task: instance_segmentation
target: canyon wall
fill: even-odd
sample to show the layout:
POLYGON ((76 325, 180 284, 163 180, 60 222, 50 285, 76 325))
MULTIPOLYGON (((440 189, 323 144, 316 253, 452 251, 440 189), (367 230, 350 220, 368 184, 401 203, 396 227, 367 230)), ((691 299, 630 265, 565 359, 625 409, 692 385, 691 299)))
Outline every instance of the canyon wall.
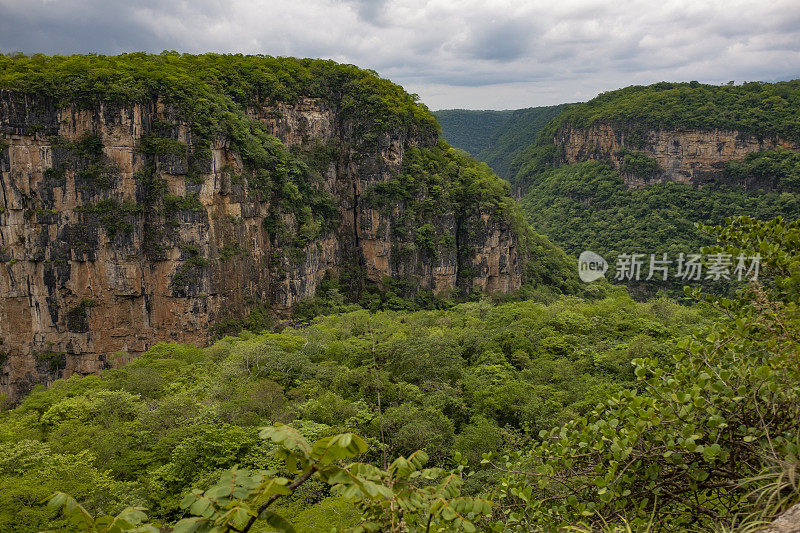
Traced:
POLYGON ((703 130, 679 130, 641 129, 631 130, 603 123, 584 128, 564 127, 559 130, 553 142, 563 147, 564 162, 573 163, 588 160, 598 160, 610 163, 621 173, 627 186, 640 187, 650 183, 666 180, 697 185, 701 185, 722 178, 726 162, 739 160, 751 153, 780 148, 799 150, 798 144, 776 138, 762 138, 733 131, 715 129, 703 130), (624 172, 622 150, 639 151, 656 160, 661 169, 645 176, 624 172))
POLYGON ((471 291, 512 291, 521 285, 522 265, 517 238, 506 221, 486 211, 463 216, 448 212, 430 220, 437 235, 452 235, 452 241, 427 254, 392 234, 393 221, 404 214, 402 202, 387 213, 359 200, 372 184, 397 178, 408 148, 435 146, 436 138, 402 129, 385 131, 365 146, 354 125, 326 101, 304 97, 292 103, 267 103, 246 110, 291 151, 324 151, 313 189, 332 198, 336 212, 332 222, 309 221, 277 209, 275 197, 256 194, 244 164, 225 135, 216 134, 207 155, 191 159, 197 136, 178 113, 158 98, 134 106, 102 102, 88 109, 9 91, 0 91, 0 392, 14 402, 36 385, 74 374, 92 374, 142 352, 161 340, 207 344, 214 325, 227 318, 245 316, 251 309, 266 304, 278 312, 288 312, 298 301, 313 296, 325 274, 356 273, 379 284, 385 276, 405 279, 437 294, 471 291), (158 128, 172 149, 142 150, 143 141, 158 128))

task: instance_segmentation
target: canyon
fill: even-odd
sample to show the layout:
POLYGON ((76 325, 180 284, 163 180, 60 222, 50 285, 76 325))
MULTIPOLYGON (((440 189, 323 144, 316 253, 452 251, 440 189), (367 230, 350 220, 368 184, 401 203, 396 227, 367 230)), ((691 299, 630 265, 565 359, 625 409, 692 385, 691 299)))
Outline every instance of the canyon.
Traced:
POLYGON ((266 101, 246 109, 247 118, 259 122, 279 141, 273 149, 309 155, 310 192, 332 211, 326 220, 308 215, 301 204, 291 210, 279 209, 275 195, 259 194, 256 172, 249 169, 224 132, 215 131, 208 149, 181 112, 158 97, 134 105, 102 100, 91 106, 59 103, 50 98, 5 89, 0 92, 0 393, 13 403, 39 384, 48 385, 60 377, 91 374, 119 364, 165 340, 206 345, 217 322, 243 316, 260 305, 287 316, 295 304, 314 295, 322 278, 345 274, 380 285, 387 276, 439 295, 518 290, 522 283, 523 257, 518 236, 507 219, 487 209, 425 214, 437 241, 427 250, 415 245, 413 237, 397 236, 396 226, 407 208, 403 201, 382 209, 363 199, 375 184, 398 179, 408 150, 432 148, 437 142, 436 134, 411 128, 388 129, 365 142, 351 119, 342 115, 335 101, 304 96, 291 102, 266 101))

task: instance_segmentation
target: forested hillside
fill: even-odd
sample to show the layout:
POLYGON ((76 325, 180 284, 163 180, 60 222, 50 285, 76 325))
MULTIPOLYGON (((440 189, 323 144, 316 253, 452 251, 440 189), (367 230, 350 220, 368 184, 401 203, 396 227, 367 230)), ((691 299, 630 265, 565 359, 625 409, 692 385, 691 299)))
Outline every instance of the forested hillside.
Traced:
POLYGON ((442 136, 455 147, 466 151, 474 157, 489 146, 492 135, 510 119, 513 111, 451 109, 435 111, 434 114, 442 129, 442 136))
MULTIPOLYGON (((661 83, 645 87, 637 86, 602 94, 587 103, 568 106, 540 132, 537 138, 516 155, 511 165, 512 186, 523 195, 521 202, 531 224, 574 256, 587 249, 596 251, 611 261, 620 253, 668 254, 674 260, 680 254, 700 253, 700 248, 710 243, 694 224, 722 224, 726 217, 745 215, 767 220, 779 215, 791 221, 800 217, 800 158, 797 135, 800 112, 800 81, 714 86, 691 83, 661 83)), ((679 280, 657 287, 678 290, 683 282, 679 280)))
POLYGON ((567 255, 528 227, 507 185, 488 168, 442 141, 434 115, 403 88, 365 69, 323 60, 232 54, 163 54, 44 56, 0 55, 0 393, 16 401, 37 385, 72 374, 100 372, 120 349, 138 355, 163 340, 205 344, 216 331, 259 314, 289 314, 299 302, 313 297, 324 279, 339 279, 342 294, 353 303, 379 294, 409 300, 426 307, 497 292, 512 293, 541 284, 557 292, 574 292, 577 286, 567 255))
POLYGON ((440 311, 392 312, 349 311, 271 333, 241 333, 206 348, 162 343, 139 358, 100 376, 74 377, 35 391, 17 407, 0 414, 0 523, 5 530, 36 531, 46 528, 97 531, 113 523, 116 531, 155 531, 173 524, 176 531, 318 531, 322 530, 557 531, 568 525, 578 531, 664 531, 752 529, 797 500, 799 385, 797 358, 799 223, 745 219, 711 230, 725 253, 763 253, 763 285, 753 284, 730 299, 693 292, 699 303, 691 308, 663 299, 635 304, 623 291, 598 284, 595 301, 562 298, 549 304, 475 302, 440 311))
MULTIPOLYGON (((179 503, 192 487, 206 489, 232 466, 254 469, 278 467, 272 447, 258 439, 259 427, 277 422, 289 424, 310 440, 348 431, 364 436, 371 450, 360 460, 377 464, 423 449, 430 458, 428 466, 451 469, 453 453, 459 452, 476 471, 462 490, 476 496, 496 484, 503 473, 480 465, 482 453, 504 454, 532 446, 537 433, 580 416, 613 393, 636 386, 630 359, 649 358, 667 363, 673 339, 682 338, 716 314, 662 300, 639 305, 617 289, 607 296, 595 301, 564 299, 545 305, 533 301, 496 305, 486 301, 464 304, 445 311, 355 311, 314 319, 310 324, 270 333, 226 337, 205 350, 188 345, 160 344, 138 359, 98 376, 68 379, 32 393, 18 407, 0 416, 0 530, 33 531, 63 525, 56 513, 37 503, 55 490, 69 492, 94 513, 115 513, 132 504, 147 506, 149 516, 166 524, 184 515, 179 503)), ((353 505, 317 481, 280 506, 277 512, 295 521, 299 531, 327 531, 329 527, 355 526, 360 516, 353 505)))
MULTIPOLYGON (((721 163, 716 170, 724 170, 726 161, 723 152, 728 133, 738 134, 736 142, 745 143, 750 135, 762 145, 754 152, 763 151, 765 141, 783 141, 783 145, 796 147, 800 125, 800 80, 774 83, 755 82, 738 85, 713 86, 696 83, 659 83, 648 86, 634 86, 601 94, 588 102, 564 107, 555 119, 549 122, 518 156, 511 183, 526 189, 537 173, 548 167, 591 159, 614 164, 621 173, 644 177, 657 171, 654 158, 662 157, 656 144, 658 133, 665 130, 685 133, 719 131, 723 145, 715 147, 721 163), (588 141, 569 157, 572 130, 594 132, 594 141, 588 141), (605 143, 597 127, 603 127, 615 140, 616 151, 605 143)), ((712 154, 686 153, 679 156, 692 159, 712 154)), ((679 136, 672 140, 678 153, 684 140, 679 136)), ((766 166, 760 172, 773 172, 777 169, 766 166)))
MULTIPOLYGON (((800 194, 779 189, 754 191, 731 185, 698 189, 689 185, 671 182, 655 183, 640 189, 631 189, 625 186, 619 174, 609 165, 592 161, 561 166, 540 172, 520 202, 531 224, 575 257, 585 250, 595 251, 612 263, 619 254, 654 254, 660 259, 665 252, 673 262, 682 254, 700 254, 703 247, 713 244, 713 240, 697 228, 695 224, 722 224, 727 217, 747 215, 765 221, 780 215, 790 220, 800 220, 800 194)), ((634 285, 649 295, 663 289, 679 295, 686 280, 674 278, 666 282, 659 280, 634 285)), ((796 179, 799 166, 781 175, 783 179, 796 179)), ((764 168, 766 156, 756 159, 761 164, 748 167, 764 168)), ((645 263, 642 279, 647 275, 648 259, 645 263)))
MULTIPOLYGON (((509 181, 512 176, 511 171, 512 162, 519 152, 530 144, 530 139, 535 138, 545 126, 565 109, 568 105, 557 105, 555 106, 538 107, 516 110, 512 111, 510 117, 503 125, 493 132, 486 147, 476 155, 477 159, 485 162, 501 177, 509 181)), ((443 136, 447 138, 444 126, 442 126, 443 136)))
POLYGON ((455 147, 465 150, 478 159, 487 163, 502 178, 510 180, 512 176, 509 171, 513 160, 520 151, 529 145, 543 127, 561 112, 565 105, 558 105, 506 111, 441 110, 434 113, 442 129, 442 136, 455 147))

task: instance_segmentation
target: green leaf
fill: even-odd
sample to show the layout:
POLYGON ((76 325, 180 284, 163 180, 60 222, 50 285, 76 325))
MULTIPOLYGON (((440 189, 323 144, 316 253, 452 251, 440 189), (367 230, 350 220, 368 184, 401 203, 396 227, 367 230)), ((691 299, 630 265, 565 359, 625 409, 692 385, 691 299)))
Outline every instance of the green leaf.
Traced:
POLYGON ((291 451, 295 451, 300 453, 307 458, 310 455, 312 448, 304 437, 296 430, 290 427, 277 422, 274 426, 263 428, 259 434, 261 438, 271 440, 275 443, 282 446, 291 451))
POLYGON ((201 497, 196 500, 189 508, 189 512, 194 515, 203 517, 208 518, 214 515, 216 511, 214 507, 213 502, 209 499, 205 497, 201 497))
POLYGON ((262 519, 273 528, 282 533, 295 533, 293 526, 285 519, 279 515, 269 510, 265 510, 260 517, 262 519))
POLYGON ((205 530, 212 522, 206 518, 198 517, 192 517, 190 518, 182 519, 173 527, 172 533, 194 533, 200 531, 201 529, 205 530))

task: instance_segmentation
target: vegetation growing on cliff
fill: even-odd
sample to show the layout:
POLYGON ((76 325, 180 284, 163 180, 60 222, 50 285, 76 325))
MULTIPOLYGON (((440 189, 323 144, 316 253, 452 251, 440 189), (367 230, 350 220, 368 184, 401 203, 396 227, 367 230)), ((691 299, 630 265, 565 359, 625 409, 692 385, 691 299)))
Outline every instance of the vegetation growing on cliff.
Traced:
POLYGON ((751 153, 741 161, 733 161, 727 164, 725 171, 727 180, 749 188, 761 188, 796 193, 800 192, 800 153, 782 149, 751 153))
POLYGON ((800 80, 772 83, 751 82, 740 85, 726 85, 720 86, 701 84, 697 82, 681 83, 660 82, 649 86, 632 86, 601 94, 586 103, 570 106, 543 130, 540 138, 542 143, 550 143, 559 128, 566 125, 578 128, 586 128, 599 123, 609 123, 623 130, 630 127, 633 132, 644 129, 675 128, 707 130, 716 128, 737 131, 763 138, 778 138, 800 142, 800 119, 796 111, 800 106, 800 80))
MULTIPOLYGON (((542 172, 533 183, 521 203, 531 225, 576 256, 586 249, 602 254, 611 263, 619 253, 668 254, 674 260, 679 254, 699 253, 702 246, 713 244, 713 239, 699 230, 695 224, 721 224, 729 216, 747 215, 766 220, 780 215, 790 219, 800 219, 800 197, 793 193, 774 191, 751 191, 735 186, 707 187, 700 189, 689 185, 671 182, 656 183, 640 189, 629 189, 623 184, 622 177, 610 166, 595 161, 562 166, 542 172)), ((681 289, 681 281, 670 284, 658 284, 659 288, 681 289)), ((761 159, 753 158, 754 164, 761 159)))
POLYGON ((633 86, 600 94, 588 102, 561 106, 559 114, 535 134, 527 137, 527 144, 519 146, 510 157, 507 179, 519 190, 525 191, 539 173, 563 162, 563 155, 555 137, 565 128, 585 129, 598 124, 609 124, 618 132, 624 133, 628 149, 638 151, 646 148, 646 131, 654 129, 671 129, 700 130, 719 129, 736 131, 759 138, 781 139, 796 142, 800 141, 798 111, 800 107, 800 79, 785 82, 769 83, 754 82, 737 85, 713 86, 695 82, 685 83, 660 82, 649 86, 633 86))
POLYGON ((67 170, 72 170, 81 189, 86 190, 97 189, 104 190, 111 187, 117 176, 117 169, 103 157, 103 143, 99 136, 87 132, 79 138, 71 141, 58 136, 51 137, 53 167, 44 170, 44 176, 50 186, 64 186, 67 170))
POLYGON ((121 202, 115 199, 111 198, 98 201, 97 203, 76 207, 76 212, 83 214, 85 218, 95 217, 105 230, 109 239, 113 242, 117 234, 121 232, 128 234, 134 229, 130 219, 135 216, 141 213, 142 208, 133 202, 126 200, 121 202))
MULTIPOLYGON (((111 239, 132 229, 127 215, 139 215, 145 251, 150 259, 164 259, 168 248, 178 246, 176 231, 183 224, 205 223, 206 209, 200 201, 204 176, 213 171, 211 148, 222 142, 239 156, 222 165, 222 192, 253 204, 272 243, 271 267, 279 277, 308 258, 309 247, 340 227, 341 201, 351 202, 349 189, 338 199, 325 186, 332 169, 351 169, 353 163, 371 169, 386 165, 380 155, 388 136, 400 139, 406 159, 401 176, 366 191, 363 198, 377 206, 400 200, 405 208, 392 230, 395 265, 434 262, 447 252, 458 251, 458 262, 465 263, 457 293, 470 294, 476 270, 470 261, 482 238, 493 232, 512 232, 522 261, 529 243, 544 253, 542 271, 553 272, 555 291, 572 292, 577 288, 563 275, 567 270, 567 256, 530 231, 513 204, 508 186, 488 169, 452 149, 443 141, 435 145, 438 127, 432 114, 401 88, 369 71, 328 61, 219 54, 192 55, 167 52, 158 55, 138 53, 115 56, 0 56, 0 88, 23 94, 45 110, 62 107, 95 108, 101 101, 115 109, 121 105, 144 104, 143 134, 136 142, 136 161, 145 160, 134 175, 140 214, 124 208, 122 221, 114 221, 108 213, 119 202, 109 190, 116 176, 103 165, 103 139, 91 131, 76 141, 53 138, 59 157, 53 168, 44 170, 47 186, 65 185, 68 173, 94 186, 86 194, 101 197, 79 208, 84 214, 97 216, 111 239), (255 108, 274 116, 282 104, 295 104, 306 98, 318 99, 321 108, 332 107, 337 132, 325 142, 316 139, 286 147, 253 112, 255 108), (166 182, 183 174, 185 192, 166 182)), ((359 300, 365 291, 364 277, 345 289, 359 300)), ((354 251, 347 250, 350 271, 360 269, 354 251)), ((419 280, 404 280, 413 291, 402 296, 413 297, 419 290, 419 280)), ((536 283, 546 278, 539 273, 528 278, 536 283)), ((185 277, 175 272, 178 281, 185 277)))
POLYGON ((620 172, 642 178, 657 177, 663 170, 656 159, 642 152, 623 149, 616 156, 621 159, 620 172))
MULTIPOLYGON (((193 181, 200 171, 199 163, 210 157, 209 144, 219 134, 228 137, 245 162, 250 192, 254 198, 273 201, 276 214, 287 212, 297 215, 299 227, 305 225, 305 240, 315 236, 311 228, 315 219, 324 220, 323 227, 335 223, 329 198, 316 187, 313 179, 319 154, 292 154, 275 138, 271 136, 263 123, 246 115, 248 108, 280 102, 293 103, 304 97, 319 98, 336 108, 343 119, 352 121, 361 154, 375 152, 377 135, 393 130, 415 138, 434 139, 438 129, 434 117, 399 86, 378 77, 374 72, 329 61, 261 56, 207 54, 195 55, 166 52, 157 55, 137 53, 114 56, 92 55, 53 56, 0 55, 0 87, 39 97, 42 105, 92 107, 101 101, 124 104, 149 103, 160 99, 177 110, 180 118, 191 126, 191 147, 176 139, 175 124, 156 120, 150 126, 152 131, 141 138, 138 149, 152 160, 150 174, 154 171, 156 158, 174 156, 188 162, 187 181, 193 181), (311 208, 310 214, 304 212, 302 207, 311 208)), ((95 135, 75 143, 62 143, 65 149, 98 158, 102 155, 102 141, 95 135)))
POLYGON ((70 308, 67 314, 66 322, 67 330, 71 332, 84 332, 88 331, 88 314, 90 309, 95 305, 95 300, 84 298, 76 305, 70 308))
POLYGON ((392 242, 399 250, 398 255, 419 253, 432 259, 454 253, 458 255, 460 283, 471 283, 476 274, 469 267, 475 245, 484 242, 488 232, 498 229, 511 229, 521 257, 536 257, 535 261, 526 262, 523 281, 530 286, 544 285, 564 293, 577 293, 579 289, 568 258, 560 249, 530 229, 511 194, 508 183, 500 179, 484 164, 478 163, 463 152, 452 148, 442 139, 434 148, 411 148, 406 152, 402 171, 396 179, 376 183, 363 192, 363 202, 380 210, 388 217, 394 209, 399 211, 390 230, 392 242), (488 222, 482 215, 492 215, 488 222))
POLYGON ((0 88, 11 89, 54 99, 58 105, 92 106, 101 100, 129 104, 147 102, 159 96, 182 111, 196 134, 207 139, 220 130, 230 134, 246 156, 257 160, 263 153, 255 144, 242 112, 247 107, 273 102, 295 102, 304 97, 321 98, 341 107, 343 114, 370 132, 401 128, 418 129, 429 136, 439 131, 435 120, 423 105, 397 85, 378 77, 375 72, 331 61, 239 54, 210 54, 196 55, 164 52, 160 54, 133 53, 114 56, 94 55, 51 56, 0 55, 0 88))
POLYGON ((449 215, 462 218, 478 210, 495 215, 502 220, 510 220, 515 206, 507 183, 498 179, 487 166, 450 147, 445 141, 441 141, 433 148, 410 148, 405 155, 402 171, 397 179, 376 183, 364 192, 363 201, 385 211, 402 202, 404 207, 403 228, 392 228, 398 232, 409 232, 418 227, 420 221, 425 220, 432 215, 441 216, 449 215))

